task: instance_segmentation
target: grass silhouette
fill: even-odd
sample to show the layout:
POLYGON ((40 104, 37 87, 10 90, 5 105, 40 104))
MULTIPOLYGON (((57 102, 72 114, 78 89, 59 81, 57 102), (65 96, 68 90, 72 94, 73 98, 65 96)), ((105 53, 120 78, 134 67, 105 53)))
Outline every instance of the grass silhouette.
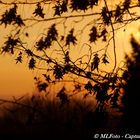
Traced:
POLYGON ((94 105, 92 105, 92 102, 85 99, 72 98, 71 100, 63 105, 61 105, 61 101, 56 99, 47 98, 43 96, 40 94, 36 95, 30 96, 26 96, 20 100, 16 100, 12 102, 7 102, 5 106, 3 108, 3 117, 1 117, 0 126, 0 134, 3 135, 29 137, 35 138, 38 137, 42 137, 48 139, 60 138, 63 139, 72 139, 72 138, 80 140, 81 139, 89 139, 94 137, 92 136, 96 133, 108 132, 112 131, 116 129, 113 125, 113 123, 119 118, 114 119, 110 120, 112 116, 110 117, 108 112, 101 112, 99 113, 95 108, 97 107, 94 105))

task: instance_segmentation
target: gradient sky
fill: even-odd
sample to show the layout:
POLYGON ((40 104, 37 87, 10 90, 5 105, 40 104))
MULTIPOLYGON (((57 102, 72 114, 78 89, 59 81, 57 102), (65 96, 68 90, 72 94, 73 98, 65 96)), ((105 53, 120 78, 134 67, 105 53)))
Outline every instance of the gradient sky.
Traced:
MULTIPOLYGON (((33 78, 36 74, 37 73, 30 70, 28 70, 26 62, 22 64, 18 64, 16 65, 14 60, 11 56, 7 55, 3 55, 1 56, 0 57, 0 98, 6 98, 14 95, 15 96, 20 96, 20 95, 33 92, 35 87, 34 86, 34 82, 33 78)), ((130 51, 130 43, 129 45, 130 34, 133 32, 138 39, 140 35, 139 36, 138 27, 140 27, 140 23, 138 22, 136 22, 126 27, 125 31, 123 31, 123 29, 117 32, 116 37, 117 43, 116 41, 117 47, 117 54, 119 58, 118 61, 119 62, 123 59, 123 55, 125 51, 126 52, 130 51)), ((6 32, 5 30, 5 32, 1 32, 0 37, 4 36, 6 32)))
POLYGON ((10 96, 17 95, 15 96, 19 95, 20 96, 22 94, 30 93, 32 92, 34 88, 33 73, 33 72, 28 70, 26 66, 26 64, 15 64, 15 61, 9 56, 0 56, 0 97, 6 97, 6 98, 10 96))

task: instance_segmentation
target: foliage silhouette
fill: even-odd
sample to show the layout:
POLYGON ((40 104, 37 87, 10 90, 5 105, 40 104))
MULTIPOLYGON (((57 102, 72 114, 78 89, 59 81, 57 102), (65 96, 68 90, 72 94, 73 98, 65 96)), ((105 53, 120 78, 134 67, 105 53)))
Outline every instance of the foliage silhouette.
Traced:
POLYGON ((137 134, 138 133, 139 135, 140 121, 140 115, 139 111, 140 105, 139 101, 140 97, 139 92, 140 88, 139 90, 140 73, 139 75, 140 67, 139 61, 140 59, 140 45, 138 41, 132 36, 131 38, 132 52, 130 56, 128 55, 126 55, 126 59, 127 69, 123 74, 124 79, 127 81, 124 87, 125 93, 122 99, 124 106, 123 110, 124 114, 123 118, 122 119, 122 124, 121 126, 125 133, 126 132, 132 132, 137 134))
POLYGON ((137 11, 140 5, 139 1, 123 0, 120 2, 116 1, 110 5, 110 1, 104 0, 59 0, 54 1, 48 0, 43 0, 28 2, 30 1, 24 1, 16 0, 18 1, 8 2, 0 1, 0 5, 3 11, 0 19, 1 23, 1 27, 5 29, 9 28, 10 31, 7 33, 7 37, 1 48, 1 53, 3 54, 7 53, 13 56, 17 64, 28 60, 28 67, 32 70, 39 70, 43 77, 37 76, 35 78, 36 84, 40 92, 45 92, 46 94, 50 86, 54 85, 61 82, 65 83, 65 86, 58 95, 63 106, 69 102, 68 96, 64 90, 69 87, 69 83, 73 82, 74 91, 79 92, 84 89, 84 95, 80 94, 85 98, 91 96, 95 97, 97 103, 96 112, 103 114, 106 112, 106 106, 115 108, 120 106, 119 98, 121 91, 128 79, 125 78, 127 67, 119 67, 117 61, 117 55, 116 48, 117 46, 115 36, 116 32, 132 22, 139 20, 140 17, 137 11), (28 13, 25 11, 20 12, 22 7, 30 6, 32 7, 28 13), (38 27, 39 33, 35 32, 38 27), (111 69, 106 70, 110 65, 111 69), (2 7, 6 6, 6 10, 2 7))
POLYGON ((47 97, 45 97, 39 93, 35 95, 31 96, 25 96, 18 99, 14 98, 14 100, 13 101, 9 100, 0 100, 3 104, 3 116, 0 120, 0 135, 4 134, 8 135, 17 136, 36 138, 38 137, 50 139, 49 138, 75 139, 73 138, 82 139, 86 139, 91 138, 93 137, 93 133, 100 130, 102 132, 106 132, 111 130, 115 131, 116 128, 111 128, 113 127, 106 122, 111 121, 108 117, 108 116, 107 112, 102 112, 102 113, 99 111, 101 107, 97 107, 99 108, 94 112, 95 106, 93 105, 93 101, 91 101, 85 98, 85 99, 72 98, 69 102, 65 103, 62 107, 62 104, 60 100, 56 97, 55 96, 56 100, 51 100, 51 98, 47 97))

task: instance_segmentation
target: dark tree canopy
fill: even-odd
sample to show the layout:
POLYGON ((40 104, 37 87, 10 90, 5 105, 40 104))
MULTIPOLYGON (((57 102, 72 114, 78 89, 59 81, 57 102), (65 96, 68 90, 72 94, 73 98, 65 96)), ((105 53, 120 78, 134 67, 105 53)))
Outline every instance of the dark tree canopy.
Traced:
MULTIPOLYGON (((65 83, 73 82, 74 90, 80 93, 81 90, 85 89, 84 96, 85 98, 89 95, 94 95, 99 105, 97 109, 102 110, 107 103, 113 107, 118 107, 118 98, 126 80, 124 75, 121 74, 126 70, 126 67, 118 67, 117 60, 117 53, 116 49, 117 47, 115 35, 118 30, 123 28, 132 22, 139 20, 140 17, 138 12, 140 7, 140 0, 118 0, 114 1, 106 0, 40 0, 33 0, 31 1, 27 0, 7 1, 1 0, 0 3, 1 10, 0 23, 4 31, 7 31, 3 44, 1 46, 1 53, 3 54, 7 53, 13 56, 16 63, 21 63, 24 61, 28 61, 28 67, 32 70, 38 69, 42 75, 39 79, 38 75, 35 78, 39 91, 46 91, 49 86, 57 83, 58 82, 67 82, 65 83)), ((69 97, 66 92, 66 88, 64 88, 59 92, 58 96, 63 103, 69 101, 69 97)))
POLYGON ((127 55, 125 56, 127 67, 127 69, 123 74, 124 77, 127 82, 124 86, 125 93, 122 99, 124 107, 123 108, 124 115, 123 116, 121 125, 121 129, 125 132, 130 131, 128 132, 139 133, 140 121, 140 112, 139 114, 140 102, 139 104, 140 96, 139 91, 140 91, 139 87, 140 77, 140 63, 139 65, 140 59, 140 45, 138 41, 132 36, 130 41, 132 46, 132 50, 131 55, 127 55))

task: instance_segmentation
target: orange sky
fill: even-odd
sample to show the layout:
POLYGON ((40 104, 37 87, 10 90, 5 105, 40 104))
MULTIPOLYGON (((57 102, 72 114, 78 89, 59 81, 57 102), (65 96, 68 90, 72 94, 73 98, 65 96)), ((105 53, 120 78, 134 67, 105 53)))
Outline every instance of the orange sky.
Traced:
POLYGON ((26 66, 25 68, 25 64, 20 64, 16 65, 14 60, 9 56, 0 56, 0 97, 6 97, 6 98, 13 95, 18 95, 20 96, 22 94, 30 93, 32 92, 34 88, 33 73, 33 72, 28 70, 26 66))
MULTIPOLYGON (((12 97, 13 95, 18 96, 28 93, 32 93, 34 89, 34 82, 33 77, 35 76, 35 72, 28 70, 26 62, 23 64, 21 64, 15 65, 15 62, 13 58, 7 55, 5 56, 0 56, 0 98, 7 97, 6 98, 10 96, 12 97)), ((126 52, 130 50, 130 46, 128 42, 129 42, 130 37, 130 33, 133 32, 137 38, 139 37, 138 28, 140 24, 138 22, 132 24, 127 27, 125 32, 122 30, 121 30, 116 34, 117 52, 118 57, 121 58, 117 61, 119 62, 122 60, 124 52, 126 51, 126 52)), ((0 38, 1 37, 5 35, 5 32, 1 32, 0 38)), ((39 28, 40 30, 40 27, 39 28)))

